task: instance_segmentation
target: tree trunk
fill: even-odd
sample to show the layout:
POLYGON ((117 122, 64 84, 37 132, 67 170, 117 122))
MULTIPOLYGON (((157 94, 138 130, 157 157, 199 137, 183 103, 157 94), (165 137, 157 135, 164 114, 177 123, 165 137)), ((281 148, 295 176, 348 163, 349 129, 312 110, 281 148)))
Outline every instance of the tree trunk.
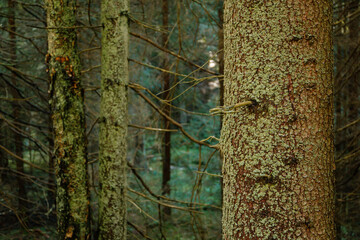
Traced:
POLYGON ((76 24, 76 0, 46 0, 47 12, 48 40, 48 54, 45 60, 49 63, 50 85, 50 100, 54 133, 54 146, 56 166, 55 167, 57 186, 56 199, 58 223, 58 229, 59 239, 88 239, 89 235, 89 201, 87 173, 87 161, 85 123, 84 104, 84 92, 80 84, 80 61, 77 49, 76 24))
POLYGON ((332 40, 331 36, 332 10, 331 1, 315 0, 254 1, 240 0, 226 0, 224 13, 225 57, 225 105, 233 111, 225 112, 221 140, 221 146, 224 156, 223 176, 224 180, 223 227, 223 239, 305 239, 330 240, 335 238, 334 211, 333 115, 332 40), (238 107, 234 105, 248 100, 247 106, 238 107))
MULTIPOLYGON (((162 195, 169 197, 171 189, 169 183, 171 179, 171 132, 165 132, 162 141, 162 162, 163 166, 162 175, 162 195)), ((166 101, 170 99, 170 74, 165 72, 162 73, 163 87, 163 99, 166 101)), ((162 0, 162 24, 164 29, 167 29, 169 24, 169 11, 168 0, 162 0)), ((168 38, 168 33, 164 31, 162 34, 162 46, 167 48, 168 38)), ((164 53, 163 69, 169 70, 169 61, 168 54, 164 53)), ((165 219, 171 215, 171 207, 162 207, 165 219)), ((164 104, 163 109, 164 113, 170 116, 171 114, 171 108, 168 104, 164 104)), ((164 129, 170 129, 170 121, 164 117, 163 122, 164 129)))
POLYGON ((126 214, 126 181, 127 127, 128 122, 127 109, 128 62, 128 22, 129 4, 128 0, 103 0, 101 12, 102 30, 102 67, 101 71, 102 77, 101 89, 102 93, 101 104, 100 133, 100 179, 101 189, 99 203, 100 225, 100 239, 108 240, 115 239, 117 240, 126 239, 126 229, 127 225, 126 214))
MULTIPOLYGON (((16 33, 15 16, 15 2, 12 0, 8 0, 9 16, 8 21, 11 32, 9 33, 10 41, 9 47, 11 48, 9 50, 11 62, 15 68, 17 62, 16 51, 16 38, 15 31, 16 33)), ((22 174, 20 173, 24 173, 24 166, 23 162, 18 159, 15 159, 16 163, 17 177, 16 176, 18 191, 18 207, 21 212, 25 211, 27 200, 25 185, 22 174)), ((19 120, 21 117, 21 107, 19 103, 20 96, 18 93, 16 75, 13 71, 11 74, 11 81, 13 86, 11 86, 11 93, 13 98, 14 98, 12 115, 15 121, 19 120)), ((18 132, 14 131, 13 134, 14 138, 15 154, 21 157, 23 156, 23 137, 18 132)), ((21 130, 21 125, 17 127, 21 130)))
MULTIPOLYGON (((223 1, 220 1, 218 9, 218 15, 220 26, 218 32, 218 48, 219 54, 218 52, 219 64, 219 74, 222 75, 224 74, 224 40, 223 21, 223 1)), ((220 89, 219 88, 220 94, 220 98, 219 103, 220 101, 220 106, 223 106, 224 102, 224 77, 219 77, 219 81, 220 89)), ((222 124, 222 115, 220 121, 222 124)))
MULTIPOLYGON (((218 52, 219 64, 219 75, 224 75, 224 41, 223 20, 223 13, 224 15, 223 8, 223 1, 221 0, 218 4, 218 15, 220 26, 218 32, 218 48, 219 54, 218 52)), ((219 77, 219 95, 220 99, 219 100, 220 106, 224 106, 224 77, 219 77)), ((221 151, 220 153, 220 169, 222 169, 223 158, 223 154, 221 151)), ((220 178, 221 194, 223 196, 223 178, 220 178)), ((221 114, 220 116, 220 132, 222 125, 223 121, 223 117, 221 114)), ((222 197, 221 198, 221 205, 223 202, 223 197, 222 197)))

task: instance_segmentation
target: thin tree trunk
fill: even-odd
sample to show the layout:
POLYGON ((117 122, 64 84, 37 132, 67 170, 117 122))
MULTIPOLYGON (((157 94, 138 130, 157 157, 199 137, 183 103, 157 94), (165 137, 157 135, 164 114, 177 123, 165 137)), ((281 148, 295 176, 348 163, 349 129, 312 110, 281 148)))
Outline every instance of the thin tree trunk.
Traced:
MULTIPOLYGON (((170 196, 171 189, 169 183, 171 179, 171 132, 166 131, 164 134, 162 142, 162 161, 163 165, 162 174, 162 195, 166 196, 170 196)), ((162 74, 163 86, 163 92, 164 90, 163 99, 166 101, 170 99, 170 74, 165 72, 162 74)), ((164 29, 167 29, 169 22, 169 11, 168 0, 162 0, 162 24, 164 29)), ((168 42, 168 33, 164 31, 162 34, 162 46, 167 48, 168 42)), ((163 64, 163 69, 169 70, 169 56, 165 53, 163 64)), ((165 218, 169 217, 171 214, 171 207, 163 207, 163 214, 165 218)), ((163 112, 169 116, 171 115, 171 108, 168 104, 164 104, 163 108, 163 112)), ((164 129, 170 129, 171 124, 167 118, 163 118, 164 129)))
MULTIPOLYGON (((223 21, 223 1, 220 1, 221 3, 219 7, 218 12, 219 22, 221 26, 218 31, 218 48, 219 54, 218 52, 219 64, 219 74, 222 75, 224 74, 224 40, 223 21)), ((220 77, 219 79, 220 91, 220 106, 223 106, 224 102, 224 77, 220 77)), ((222 116, 220 120, 222 124, 222 116)))
POLYGON ((102 77, 101 90, 102 88, 101 107, 100 130, 100 179, 101 189, 99 203, 100 225, 100 239, 108 240, 115 239, 117 240, 126 239, 126 228, 127 224, 126 215, 126 181, 127 129, 128 120, 127 111, 127 96, 128 74, 128 22, 129 4, 128 0, 103 0, 101 9, 102 33, 102 67, 101 71, 102 77))
MULTIPOLYGON (((224 73, 224 41, 223 20, 223 1, 221 0, 219 1, 218 12, 219 22, 221 27, 219 28, 218 33, 218 48, 219 54, 218 52, 219 64, 219 75, 223 75, 224 73)), ((220 106, 224 106, 224 77, 219 77, 219 81, 220 89, 219 87, 220 95, 219 93, 220 101, 219 99, 220 106)), ((223 196, 223 178, 220 178, 221 194, 221 196, 223 196)), ((223 155, 221 151, 220 153, 220 169, 222 169, 223 157, 223 155)), ((220 119, 220 131, 222 126, 223 121, 223 117, 221 114, 220 119)), ((221 197, 221 203, 223 202, 223 198, 221 197)))
MULTIPOLYGON (((9 33, 10 41, 9 47, 10 47, 9 51, 11 60, 11 63, 15 66, 17 61, 16 52, 16 38, 15 31, 16 33, 15 12, 15 2, 12 0, 8 0, 9 16, 8 21, 11 32, 9 33)), ((25 211, 27 200, 25 185, 22 174, 20 173, 24 173, 24 165, 22 161, 16 159, 16 169, 18 173, 16 179, 17 179, 18 195, 18 206, 20 211, 25 211)), ((21 118, 21 106, 19 105, 20 101, 15 100, 20 98, 18 93, 16 77, 15 73, 12 72, 11 77, 12 77, 11 81, 13 86, 11 88, 11 93, 13 98, 15 99, 13 105, 13 109, 12 114, 15 121, 21 118)), ((18 133, 14 131, 13 134, 14 134, 15 154, 21 157, 23 156, 23 137, 18 133)))
POLYGON ((48 54, 46 60, 49 64, 50 84, 50 101, 52 113, 52 121, 54 132, 54 147, 56 163, 55 169, 57 185, 56 198, 58 225, 58 231, 59 239, 88 239, 89 235, 89 202, 87 168, 87 159, 85 125, 84 102, 84 92, 80 82, 80 61, 77 49, 76 24, 76 0, 46 0, 47 14, 48 38, 48 54))
POLYGON ((332 10, 331 1, 315 0, 256 1, 236 0, 226 0, 224 13, 225 55, 225 92, 224 105, 229 106, 232 111, 225 112, 221 140, 221 148, 224 154, 223 176, 224 180, 223 229, 223 238, 228 240, 237 239, 306 239, 331 240, 335 238, 334 215, 334 184, 333 135, 333 107, 332 42, 331 36, 332 10), (246 106, 231 109, 234 105, 246 101, 251 102, 246 106))

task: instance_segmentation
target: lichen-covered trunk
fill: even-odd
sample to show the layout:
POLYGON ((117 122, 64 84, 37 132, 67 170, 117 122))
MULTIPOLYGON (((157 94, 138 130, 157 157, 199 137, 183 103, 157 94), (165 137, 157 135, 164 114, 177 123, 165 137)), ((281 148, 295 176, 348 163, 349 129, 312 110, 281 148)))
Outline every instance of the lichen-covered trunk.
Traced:
POLYGON ((84 102, 84 92, 80 83, 80 62, 77 49, 76 24, 76 19, 75 14, 76 4, 76 0, 46 0, 47 15, 48 37, 48 53, 46 57, 46 62, 48 63, 50 79, 50 87, 49 91, 50 97, 52 123, 54 131, 54 150, 56 164, 55 169, 57 186, 56 197, 59 239, 88 239, 89 235, 89 200, 87 180, 87 162, 85 125, 84 102))
POLYGON ((303 239, 330 240, 335 238, 333 173, 334 169, 333 150, 333 109, 332 42, 331 32, 332 8, 330 0, 270 0, 266 1, 240 0, 226 0, 224 13, 225 83, 225 93, 224 104, 229 111, 225 112, 221 137, 221 146, 224 156, 223 176, 224 186, 223 213, 223 239, 268 239, 303 239), (243 101, 251 101, 250 106, 230 108, 243 101))
POLYGON ((127 111, 128 60, 128 19, 129 5, 128 0, 103 0, 101 9, 102 33, 102 66, 101 73, 102 77, 101 88, 102 93, 101 102, 100 135, 100 179, 101 189, 99 203, 100 225, 100 239, 107 240, 115 239, 117 240, 126 239, 126 228, 127 224, 126 215, 126 180, 127 126, 128 122, 127 111))

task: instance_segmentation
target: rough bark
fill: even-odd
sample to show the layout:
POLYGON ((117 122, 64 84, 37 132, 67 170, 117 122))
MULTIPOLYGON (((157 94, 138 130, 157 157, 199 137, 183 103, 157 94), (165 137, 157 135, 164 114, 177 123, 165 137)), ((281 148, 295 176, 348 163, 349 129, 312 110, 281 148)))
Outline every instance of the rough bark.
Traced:
POLYGON ((89 199, 87 181, 87 162, 85 125, 84 102, 84 92, 80 82, 80 62, 77 49, 76 24, 76 0, 46 0, 47 14, 48 38, 48 53, 45 61, 49 64, 50 86, 49 92, 54 135, 55 167, 57 187, 56 194, 56 198, 58 225, 58 231, 59 239, 88 239, 89 235, 89 199))
POLYGON ((129 5, 128 0, 102 0, 101 19, 103 27, 102 32, 102 68, 101 72, 102 76, 101 91, 102 91, 101 106, 100 131, 100 177, 101 189, 99 203, 100 225, 100 239, 108 240, 115 239, 117 240, 126 239, 126 228, 127 224, 126 215, 126 182, 127 126, 128 122, 127 109, 128 62, 128 21, 129 5))
POLYGON ((225 106, 230 106, 245 101, 253 101, 252 105, 238 108, 224 116, 221 140, 221 147, 224 157, 223 239, 306 239, 329 240, 335 238, 334 218, 333 153, 333 107, 332 42, 331 33, 332 11, 331 1, 317 0, 272 0, 266 1, 240 0, 226 0, 224 13, 225 55, 225 106))
MULTIPOLYGON (((162 195, 166 196, 170 196, 171 189, 169 183, 171 179, 171 132, 168 131, 164 133, 162 141, 162 187, 162 195)), ((165 72, 162 74, 163 88, 164 93, 163 98, 165 101, 170 99, 170 74, 165 72)), ((169 22, 169 7, 168 0, 162 0, 162 24, 164 29, 167 29, 169 22)), ((168 37, 168 33, 163 31, 162 36, 162 46, 167 49, 168 37)), ((162 69, 169 70, 169 59, 167 54, 165 53, 162 69)), ((164 113, 171 117, 171 108, 168 104, 164 104, 163 109, 164 113)), ((163 213, 165 218, 171 215, 171 207, 163 207, 163 213)), ((170 129, 171 124, 169 120, 164 117, 163 120, 163 125, 164 129, 170 129)))

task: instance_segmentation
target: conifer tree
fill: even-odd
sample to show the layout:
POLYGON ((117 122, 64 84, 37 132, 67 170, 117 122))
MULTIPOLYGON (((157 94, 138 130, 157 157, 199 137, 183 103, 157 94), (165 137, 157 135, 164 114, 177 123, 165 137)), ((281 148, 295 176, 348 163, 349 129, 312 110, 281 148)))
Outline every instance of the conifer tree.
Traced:
POLYGON ((127 164, 126 160, 127 148, 127 127, 128 123, 127 108, 128 68, 128 22, 129 2, 126 0, 103 0, 101 9, 102 33, 102 65, 101 74, 102 78, 101 87, 101 106, 100 129, 100 180, 101 188, 99 204, 100 222, 100 239, 108 240, 115 239, 117 240, 126 239, 126 228, 127 224, 126 215, 126 170, 127 164))
POLYGON ((224 13, 225 85, 221 147, 224 155, 223 178, 224 183, 223 212, 223 239, 323 239, 335 239, 334 220, 334 200, 333 173, 334 169, 333 150, 333 100, 332 51, 332 10, 331 1, 316 0, 268 1, 226 0, 224 13))
POLYGON ((47 16, 48 38, 48 53, 46 57, 50 79, 50 89, 49 89, 51 109, 51 115, 54 133, 54 147, 56 162, 55 170, 57 186, 56 193, 56 198, 58 225, 58 235, 59 239, 88 239, 89 235, 89 202, 87 174, 87 160, 84 103, 84 92, 80 82, 81 74, 80 61, 77 48, 76 9, 76 0, 46 0, 47 16))

